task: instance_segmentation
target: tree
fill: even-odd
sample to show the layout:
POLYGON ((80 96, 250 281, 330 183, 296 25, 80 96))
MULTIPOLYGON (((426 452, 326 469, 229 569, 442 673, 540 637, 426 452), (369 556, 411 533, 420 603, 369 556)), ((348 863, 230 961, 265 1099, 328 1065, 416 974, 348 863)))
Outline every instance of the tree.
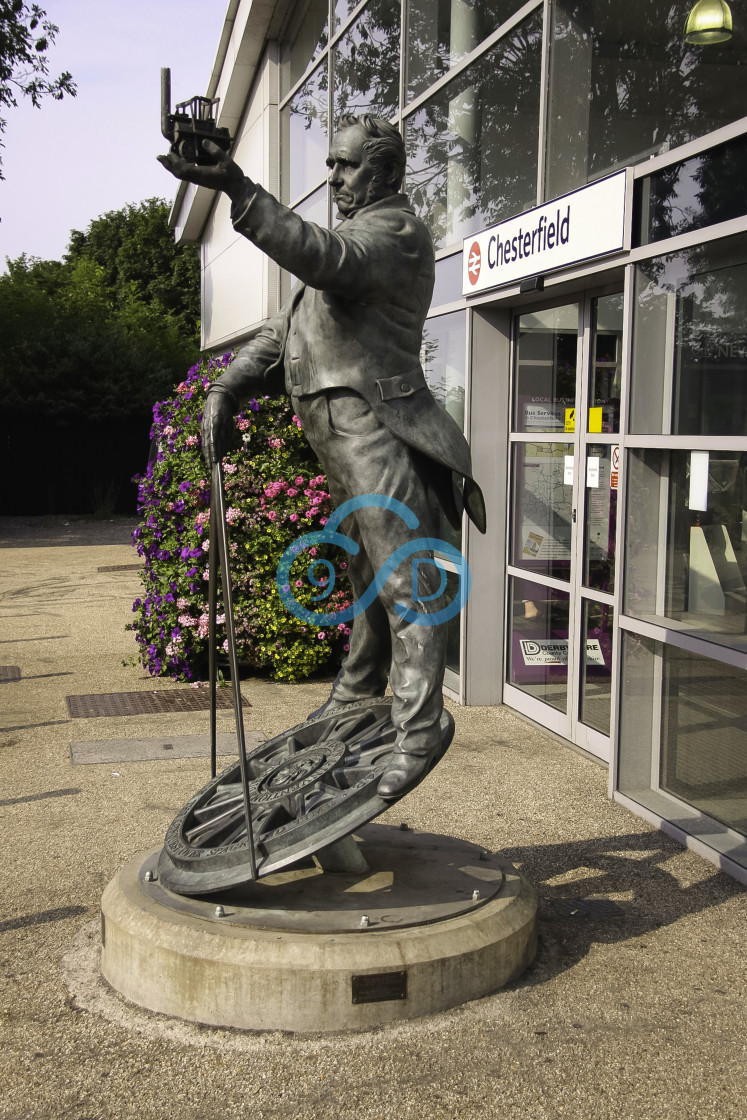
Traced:
MULTIPOLYGON (((77 91, 71 75, 67 70, 54 79, 48 79, 47 49, 54 43, 59 28, 46 18, 46 12, 35 3, 28 4, 21 0, 0 0, 0 110, 18 105, 18 95, 29 97, 35 107, 39 107, 43 97, 48 96, 60 101, 65 95, 75 96, 77 91)), ((0 134, 4 133, 7 121, 0 115, 0 134)), ((0 179, 4 178, 0 156, 0 179)))
POLYGON ((102 269, 102 282, 113 300, 120 306, 132 300, 147 306, 173 321, 186 340, 198 342, 200 311, 200 273, 198 252, 194 246, 177 244, 168 225, 169 207, 163 199, 151 198, 137 205, 129 205, 117 211, 110 211, 92 221, 85 232, 73 230, 65 260, 73 266, 82 260, 92 261, 102 269))

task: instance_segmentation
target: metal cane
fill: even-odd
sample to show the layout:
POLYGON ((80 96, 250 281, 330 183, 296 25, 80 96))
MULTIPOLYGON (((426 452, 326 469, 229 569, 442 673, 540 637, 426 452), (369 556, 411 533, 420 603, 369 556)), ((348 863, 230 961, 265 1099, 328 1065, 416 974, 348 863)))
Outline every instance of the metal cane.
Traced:
POLYGON ((209 589, 208 594, 211 767, 211 778, 216 777, 217 733, 217 670, 216 647, 217 571, 216 559, 219 557, 230 670, 231 675, 247 836, 249 845, 249 861, 252 880, 257 878, 256 859, 254 847, 245 738, 236 646, 227 530, 226 526, 222 464, 219 460, 212 466, 210 511, 209 566, 209 589))

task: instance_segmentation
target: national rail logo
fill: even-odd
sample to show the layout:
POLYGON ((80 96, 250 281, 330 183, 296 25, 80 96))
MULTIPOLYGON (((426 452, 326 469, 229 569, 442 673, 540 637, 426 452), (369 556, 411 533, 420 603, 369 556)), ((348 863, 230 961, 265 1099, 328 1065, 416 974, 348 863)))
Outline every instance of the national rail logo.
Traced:
POLYGON ((469 251, 468 264, 468 274, 469 280, 472 285, 476 284, 480 276, 481 264, 481 252, 479 243, 474 241, 469 251))

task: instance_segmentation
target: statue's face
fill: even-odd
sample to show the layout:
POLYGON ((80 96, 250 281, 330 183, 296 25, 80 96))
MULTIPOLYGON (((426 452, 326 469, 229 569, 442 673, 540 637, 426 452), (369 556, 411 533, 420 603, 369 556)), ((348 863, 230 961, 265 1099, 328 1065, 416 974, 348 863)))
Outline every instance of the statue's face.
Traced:
POLYGON ((390 192, 385 184, 377 177, 363 146, 369 138, 360 126, 356 125, 341 130, 332 140, 327 161, 329 172, 328 182, 332 188, 334 200, 341 214, 346 217, 390 192))

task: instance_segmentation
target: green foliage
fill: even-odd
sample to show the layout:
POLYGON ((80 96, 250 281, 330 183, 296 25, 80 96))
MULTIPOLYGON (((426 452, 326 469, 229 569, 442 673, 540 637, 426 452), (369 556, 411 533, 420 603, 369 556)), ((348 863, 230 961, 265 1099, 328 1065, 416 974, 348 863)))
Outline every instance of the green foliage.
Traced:
POLYGON ((200 273, 198 252, 195 246, 174 243, 173 233, 168 226, 168 205, 163 200, 151 198, 136 206, 129 205, 118 211, 108 212, 91 222, 85 232, 72 230, 66 260, 73 265, 83 260, 91 261, 101 268, 103 284, 114 300, 120 303, 134 300, 173 320, 185 337, 198 341, 200 313, 200 273))
POLYGON ((60 426, 75 418, 94 421, 111 418, 142 417, 145 426, 154 401, 166 395, 198 354, 196 306, 199 300, 199 261, 194 247, 176 245, 167 224, 168 208, 163 201, 149 200, 138 206, 107 214, 93 222, 85 234, 73 231, 69 253, 64 261, 43 261, 24 255, 8 263, 8 273, 0 278, 0 320, 3 324, 3 347, 0 353, 0 393, 6 411, 20 417, 41 416, 60 426))
MULTIPOLYGON (((35 3, 28 4, 21 0, 0 0, 0 109, 17 106, 19 96, 30 98, 33 105, 39 107, 45 95, 59 101, 66 95, 75 96, 77 91, 71 75, 67 70, 51 81, 48 77, 47 51, 54 42, 59 28, 46 18, 46 12, 35 3)), ((7 120, 0 116, 0 133, 5 131, 7 120)), ((4 178, 0 165, 0 179, 4 178)))
MULTIPOLYGON (((350 628, 346 625, 319 628, 303 622, 285 608, 276 585, 276 568, 285 550, 303 534, 321 530, 332 508, 318 462, 305 441, 287 398, 253 400, 236 419, 237 448, 224 459, 226 515, 230 546, 237 646, 240 659, 278 679, 297 680, 307 676, 346 650, 350 628)), ((200 425, 206 389, 231 358, 229 354, 220 359, 206 359, 192 368, 173 396, 155 407, 152 435, 158 440, 158 456, 139 480, 139 509, 143 520, 134 535, 139 553, 144 557, 143 596, 135 601, 133 626, 143 664, 150 673, 190 681, 205 673, 208 655, 208 607, 209 475, 200 452, 200 425)), ((296 600, 309 609, 316 609, 306 572, 309 563, 328 557, 322 549, 313 549, 295 562, 290 574, 296 600)), ((338 612, 349 605, 350 595, 345 576, 320 606, 324 612, 338 612)), ((219 605, 218 648, 226 650, 223 611, 219 605)), ((346 567, 345 559, 337 566, 342 575, 346 567)))

